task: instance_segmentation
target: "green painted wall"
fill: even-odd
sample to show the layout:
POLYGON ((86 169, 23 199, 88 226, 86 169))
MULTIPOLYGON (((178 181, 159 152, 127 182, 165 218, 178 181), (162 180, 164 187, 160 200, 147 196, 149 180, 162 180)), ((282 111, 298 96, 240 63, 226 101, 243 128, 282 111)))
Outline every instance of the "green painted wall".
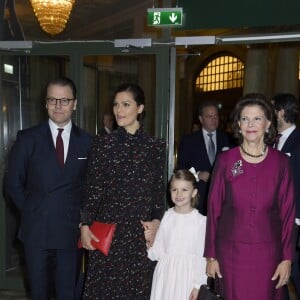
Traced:
POLYGON ((300 10, 300 0, 215 0, 210 1, 188 0, 178 0, 178 6, 183 8, 184 18, 184 25, 181 29, 198 29, 221 28, 238 28, 264 26, 276 26, 300 24, 300 18, 299 14, 300 10))

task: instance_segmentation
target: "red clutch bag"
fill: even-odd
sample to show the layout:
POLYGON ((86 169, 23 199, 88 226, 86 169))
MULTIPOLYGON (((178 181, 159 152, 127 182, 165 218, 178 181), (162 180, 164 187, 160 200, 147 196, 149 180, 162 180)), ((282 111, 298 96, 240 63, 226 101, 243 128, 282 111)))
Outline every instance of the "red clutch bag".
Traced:
MULTIPOLYGON (((104 255, 108 255, 111 244, 116 228, 116 224, 109 224, 96 221, 94 221, 92 225, 91 224, 90 229, 94 235, 98 238, 99 242, 92 240, 91 243, 93 247, 101 251, 104 255)), ((80 239, 78 243, 78 248, 82 248, 82 245, 80 239)))

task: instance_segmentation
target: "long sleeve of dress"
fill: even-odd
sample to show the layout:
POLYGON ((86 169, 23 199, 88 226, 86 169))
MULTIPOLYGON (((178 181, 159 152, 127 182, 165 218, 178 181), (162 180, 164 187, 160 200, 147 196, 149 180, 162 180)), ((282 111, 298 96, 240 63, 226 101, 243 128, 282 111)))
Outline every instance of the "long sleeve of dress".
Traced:
POLYGON ((153 206, 151 215, 152 219, 161 219, 164 213, 165 209, 164 195, 165 193, 164 175, 166 160, 166 146, 164 141, 163 140, 159 140, 159 141, 156 145, 156 151, 152 152, 156 155, 153 158, 154 163, 153 167, 154 169, 152 174, 153 178, 154 185, 156 188, 155 192, 153 194, 153 206))
POLYGON ((280 217, 282 221, 282 243, 283 247, 282 260, 293 260, 293 255, 295 247, 295 242, 293 232, 294 223, 295 215, 294 187, 290 169, 287 162, 282 175, 282 179, 278 195, 279 202, 280 208, 280 217))
POLYGON ((164 218, 163 218, 160 224, 155 237, 155 242, 154 240, 153 246, 148 249, 148 258, 153 261, 159 261, 164 254, 165 256, 164 239, 164 223, 165 225, 164 218))
MULTIPOLYGON (((206 273, 205 272, 206 260, 202 257, 201 252, 199 252, 200 254, 195 256, 194 263, 194 268, 193 287, 199 290, 201 285, 206 283, 207 279, 206 273)), ((202 247, 201 251, 203 249, 202 247)))
POLYGON ((220 217, 222 208, 222 203, 224 199, 225 195, 225 171, 220 162, 222 155, 220 155, 217 159, 212 175, 211 179, 210 190, 208 198, 208 214, 206 232, 205 244, 204 253, 204 257, 209 257, 216 258, 216 251, 215 244, 217 231, 218 219, 220 217))
POLYGON ((206 226, 206 218, 201 218, 200 223, 198 226, 199 227, 199 231, 197 243, 197 251, 195 256, 194 257, 194 262, 193 283, 193 287, 197 289, 200 289, 201 284, 206 284, 207 280, 206 271, 206 260, 202 255, 204 247, 205 238, 206 226))

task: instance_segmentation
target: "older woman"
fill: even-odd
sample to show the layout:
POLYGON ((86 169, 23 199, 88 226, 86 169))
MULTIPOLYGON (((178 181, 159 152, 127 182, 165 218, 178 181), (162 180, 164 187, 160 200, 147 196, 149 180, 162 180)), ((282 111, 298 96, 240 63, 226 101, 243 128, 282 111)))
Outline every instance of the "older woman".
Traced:
POLYGON ((262 95, 250 94, 244 97, 237 103, 233 113, 233 127, 234 133, 241 145, 219 155, 214 169, 208 202, 208 214, 206 240, 204 255, 207 259, 207 275, 213 277, 218 276, 220 280, 221 294, 227 300, 276 300, 283 299, 283 287, 289 279, 294 246, 293 241, 293 230, 295 215, 294 189, 287 156, 266 145, 274 139, 275 133, 273 121, 274 117, 272 108, 262 95))

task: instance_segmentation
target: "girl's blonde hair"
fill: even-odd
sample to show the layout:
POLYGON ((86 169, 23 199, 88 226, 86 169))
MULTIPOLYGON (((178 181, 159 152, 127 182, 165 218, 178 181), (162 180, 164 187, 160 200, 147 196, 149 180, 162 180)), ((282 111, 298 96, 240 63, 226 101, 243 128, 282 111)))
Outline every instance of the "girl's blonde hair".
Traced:
MULTIPOLYGON (((170 180, 170 187, 171 189, 172 181, 175 180, 182 180, 187 181, 191 183, 194 189, 197 189, 195 176, 188 170, 184 169, 180 169, 182 170, 177 170, 172 176, 170 180)), ((191 205, 193 208, 197 207, 198 203, 198 197, 199 199, 198 192, 197 193, 191 200, 191 205)))

